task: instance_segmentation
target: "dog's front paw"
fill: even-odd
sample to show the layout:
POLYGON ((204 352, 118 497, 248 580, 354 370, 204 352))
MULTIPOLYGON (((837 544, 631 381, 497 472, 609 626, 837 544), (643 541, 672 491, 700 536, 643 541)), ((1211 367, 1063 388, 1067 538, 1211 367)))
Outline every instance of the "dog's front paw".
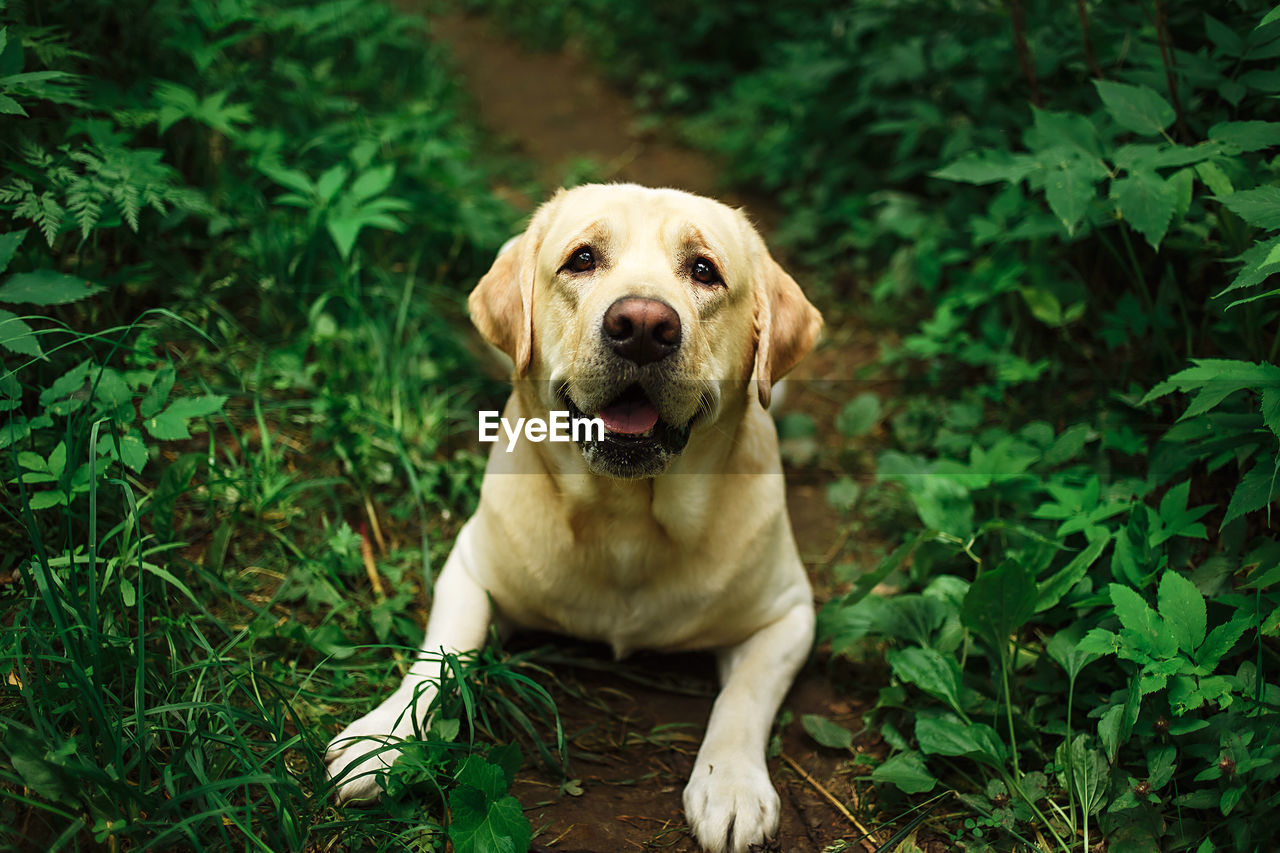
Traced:
POLYGON ((336 798, 341 803, 353 803, 372 802, 380 797, 381 789, 377 777, 391 766, 400 754, 400 749, 394 745, 402 739, 395 731, 397 719, 379 708, 352 723, 328 744, 325 757, 329 779, 335 783, 336 798))
POLYGON ((687 819, 698 842, 710 853, 743 853, 752 845, 760 844, 775 833, 779 825, 780 801, 763 763, 741 761, 705 762, 699 761, 684 792, 684 806, 687 819))

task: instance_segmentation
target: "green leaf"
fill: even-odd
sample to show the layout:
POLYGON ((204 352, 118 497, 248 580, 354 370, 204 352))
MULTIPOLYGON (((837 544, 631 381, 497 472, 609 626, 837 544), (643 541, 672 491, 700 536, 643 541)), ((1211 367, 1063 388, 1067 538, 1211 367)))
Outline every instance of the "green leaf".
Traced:
POLYGON ((1174 571, 1166 571, 1159 584, 1157 595, 1159 613, 1176 640, 1179 648, 1190 655, 1204 642, 1207 620, 1205 599, 1192 582, 1174 571))
POLYGON ((22 229, 22 230, 0 234, 0 272, 4 272, 7 268, 13 257, 17 249, 27 234, 28 229, 22 229))
POLYGON ((341 164, 337 164, 325 171, 316 181, 316 192, 322 203, 327 203, 332 200, 349 176, 349 169, 341 164))
POLYGON ((1197 174, 1214 195, 1221 197, 1234 193, 1234 187, 1229 177, 1215 162, 1204 162, 1196 165, 1195 170, 1197 174))
POLYGON ((517 853, 527 850, 532 838, 532 829, 519 803, 514 797, 506 796, 493 802, 488 801, 483 792, 471 786, 461 786, 451 791, 448 797, 451 815, 448 833, 455 853, 517 853))
POLYGON ((915 685, 928 694, 945 702, 958 712, 962 713, 960 672, 956 661, 934 649, 912 646, 906 648, 889 650, 887 658, 894 674, 901 680, 915 685))
POLYGON ((1064 742, 1058 749, 1057 762, 1066 769, 1067 783, 1075 793, 1077 800, 1087 815, 1098 814, 1105 802, 1108 764, 1105 758, 1098 750, 1088 748, 1086 735, 1081 734, 1068 746, 1064 742))
POLYGON ((1176 116, 1173 109, 1164 98, 1147 86, 1127 84, 1108 80, 1093 80, 1105 108, 1123 128, 1142 135, 1158 135, 1173 122, 1176 116))
POLYGON ((938 716, 918 716, 914 733, 922 753, 949 756, 964 756, 997 768, 1002 767, 1006 759, 1006 750, 995 730, 983 723, 966 723, 952 713, 938 716))
POLYGON ((964 598, 961 614, 963 624, 983 637, 994 649, 1005 650, 1010 636, 1034 615, 1037 598, 1037 588, 1031 571, 1017 559, 1005 560, 999 568, 983 573, 976 578, 964 598))
POLYGON ((942 169, 930 173, 932 177, 959 182, 981 185, 1001 181, 1016 183, 1040 167, 1034 157, 1023 154, 1014 154, 1003 150, 985 149, 968 153, 942 169))
POLYGON ((220 410, 227 398, 221 395, 205 395, 200 397, 178 398, 162 413, 144 421, 147 429, 153 437, 163 440, 172 440, 189 438, 190 434, 187 427, 187 421, 192 418, 210 415, 220 410))
MULTIPOLYGON (((1242 152, 1266 149, 1280 144, 1280 122, 1254 121, 1221 122, 1210 127, 1208 133, 1208 139, 1242 152)), ((1211 186, 1215 193, 1218 191, 1211 186)))
POLYGON ((842 476, 827 484, 826 495, 828 504, 841 512, 848 512, 853 508, 861 494, 861 488, 853 479, 847 476, 842 476))
POLYGON ((1237 58, 1242 56, 1245 51, 1245 40, 1232 29, 1206 12, 1203 17, 1206 34, 1218 52, 1226 56, 1237 58))
POLYGON ((167 401, 175 381, 176 373, 172 365, 165 365, 155 372, 147 392, 140 403, 139 408, 139 414, 144 418, 150 418, 162 409, 167 401))
POLYGON ((1045 183, 1045 193, 1050 209, 1066 228, 1069 234, 1074 235, 1076 228, 1084 217, 1091 202, 1096 199, 1095 185, 1097 181, 1096 173, 1091 166, 1087 166, 1078 161, 1071 161, 1059 168, 1050 170, 1045 183))
POLYGON ((820 715, 807 714, 802 716, 802 724, 807 733, 817 742, 823 746, 836 749, 847 749, 851 747, 853 742, 853 734, 847 729, 820 715))
POLYGON ((1250 614, 1238 611, 1235 616, 1227 622, 1217 626, 1209 632, 1207 637, 1195 656, 1196 662, 1205 668, 1216 668, 1219 661, 1229 653, 1245 632, 1253 627, 1255 623, 1254 617, 1250 614))
POLYGON ((835 421, 837 431, 842 435, 849 438, 860 436, 870 431, 880 419, 881 408, 879 397, 872 392, 865 392, 852 399, 842 408, 835 421))
POLYGON ((938 781, 927 769, 923 757, 917 752, 912 751, 893 756, 876 768, 871 775, 873 781, 880 784, 891 784, 908 794, 924 793, 932 790, 938 781))
POLYGON ((1280 497, 1280 474, 1276 467, 1263 458, 1256 462, 1241 479, 1233 493, 1221 523, 1222 526, 1245 514, 1263 509, 1280 497))
POLYGON ((481 791, 489 801, 496 801, 506 794, 509 786, 502 768, 490 763, 480 756, 473 754, 466 757, 455 778, 459 785, 468 785, 481 791))
POLYGON ((14 273, 0 287, 0 302, 33 304, 43 306, 69 304, 101 292, 104 288, 80 278, 45 269, 27 273, 14 273))
POLYGON ((1237 191, 1225 196, 1215 196, 1223 205, 1250 224, 1269 230, 1280 229, 1280 186, 1267 185, 1248 190, 1237 191))
POLYGON ((1280 440, 1280 387, 1267 387, 1262 390, 1260 397, 1260 407, 1264 422, 1276 437, 1280 440))
POLYGON ((1153 172, 1142 170, 1132 172, 1129 176, 1112 182, 1110 192, 1122 217, 1145 238, 1151 247, 1158 250, 1172 218, 1177 199, 1174 190, 1161 178, 1153 172))
POLYGON ((0 309, 0 346, 18 354, 36 357, 43 357, 43 352, 33 329, 23 320, 16 315, 4 309, 0 309))
POLYGON ((1134 589, 1124 585, 1113 583, 1109 585, 1110 597, 1117 616, 1124 628, 1143 640, 1143 650, 1156 656, 1155 651, 1163 646, 1162 635, 1167 633, 1167 629, 1158 615, 1134 589))
POLYGON ((1205 539, 1207 535, 1206 527, 1197 520, 1212 509, 1212 505, 1204 505, 1192 508, 1187 507, 1190 485, 1190 480, 1186 480, 1168 490, 1161 500, 1158 516, 1159 526, 1152 529, 1149 535, 1149 546, 1155 547, 1176 536, 1205 539))
POLYGON ((355 203, 359 203, 385 192, 393 181, 395 173, 395 167, 393 163, 362 172, 354 181, 346 194, 346 198, 355 203))
POLYGON ((1075 555, 1066 565, 1039 585, 1034 609, 1037 614, 1056 605, 1062 597, 1081 581, 1109 543, 1113 537, 1104 535, 1091 540, 1084 550, 1075 555))
POLYGON ((1084 667, 1098 659, 1100 655, 1095 652, 1087 651, 1081 648, 1081 640, 1078 635, 1079 629, 1073 626, 1058 632, 1046 643, 1046 650, 1050 657, 1067 671, 1069 679, 1074 680, 1084 667))

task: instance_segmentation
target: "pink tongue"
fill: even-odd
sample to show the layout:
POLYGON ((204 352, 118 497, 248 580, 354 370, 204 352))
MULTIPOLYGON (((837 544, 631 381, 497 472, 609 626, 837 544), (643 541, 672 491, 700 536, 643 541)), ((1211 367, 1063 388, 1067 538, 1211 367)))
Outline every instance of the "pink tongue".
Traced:
POLYGON ((647 400, 631 400, 614 403, 599 412, 597 416, 603 420, 607 430, 614 433, 627 434, 641 434, 654 427, 658 420, 659 415, 652 403, 647 400))

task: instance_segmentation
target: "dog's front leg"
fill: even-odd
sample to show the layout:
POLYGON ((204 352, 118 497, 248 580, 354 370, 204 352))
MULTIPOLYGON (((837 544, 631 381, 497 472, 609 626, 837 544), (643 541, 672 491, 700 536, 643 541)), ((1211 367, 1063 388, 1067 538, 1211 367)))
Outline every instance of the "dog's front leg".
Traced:
POLYGON ((782 618, 755 633, 742 644, 723 651, 718 658, 722 689, 714 704, 706 734, 684 795, 685 814, 700 845, 714 853, 739 853, 773 835, 779 826, 780 800, 770 781, 765 761, 767 741, 775 714, 812 645, 814 632, 814 609, 807 601, 792 608, 782 618))
POLYGON ((390 766, 400 753, 394 744, 424 727, 426 714, 437 690, 442 653, 459 653, 481 648, 487 637, 492 608, 487 593, 471 577, 467 569, 467 531, 465 527, 437 581, 425 639, 417 659, 397 690, 374 710, 349 725, 327 746, 326 757, 329 778, 335 782, 338 801, 364 801, 376 799, 380 792, 376 775, 390 766))

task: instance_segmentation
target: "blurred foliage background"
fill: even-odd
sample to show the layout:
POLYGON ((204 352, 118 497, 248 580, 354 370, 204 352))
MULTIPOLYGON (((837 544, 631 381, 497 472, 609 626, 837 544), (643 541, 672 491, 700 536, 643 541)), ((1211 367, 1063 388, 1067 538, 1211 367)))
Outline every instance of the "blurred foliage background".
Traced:
MULTIPOLYGON (((1280 13, 1267 2, 882 0, 708 3, 466 0, 541 50, 573 44, 688 143, 717 155, 727 183, 767 196, 779 209, 773 240, 815 286, 837 351, 852 328, 874 328, 888 344, 852 378, 835 418, 785 421, 781 428, 830 437, 816 462, 853 543, 835 568, 821 618, 822 654, 888 666, 870 724, 890 748, 871 771, 883 820, 940 791, 956 790, 964 811, 930 830, 956 849, 1251 850, 1272 849, 1276 806, 1280 550, 1273 511, 1280 492, 1280 188, 1277 173, 1280 13)), ((470 353, 462 299, 519 218, 490 188, 512 168, 485 140, 425 23, 370 0, 10 3, 0 9, 0 532, 0 822, 13 848, 307 848, 315 846, 482 850, 487 836, 526 850, 530 826, 507 793, 519 753, 473 744, 473 728, 506 743, 554 715, 526 660, 490 655, 460 662, 431 732, 400 766, 382 806, 353 816, 327 805, 320 751, 331 732, 398 676, 389 650, 418 642, 410 613, 476 497, 482 459, 456 442, 480 397, 500 394, 470 353)), ((840 748, 852 734, 819 717, 802 722, 819 743, 840 748)))

